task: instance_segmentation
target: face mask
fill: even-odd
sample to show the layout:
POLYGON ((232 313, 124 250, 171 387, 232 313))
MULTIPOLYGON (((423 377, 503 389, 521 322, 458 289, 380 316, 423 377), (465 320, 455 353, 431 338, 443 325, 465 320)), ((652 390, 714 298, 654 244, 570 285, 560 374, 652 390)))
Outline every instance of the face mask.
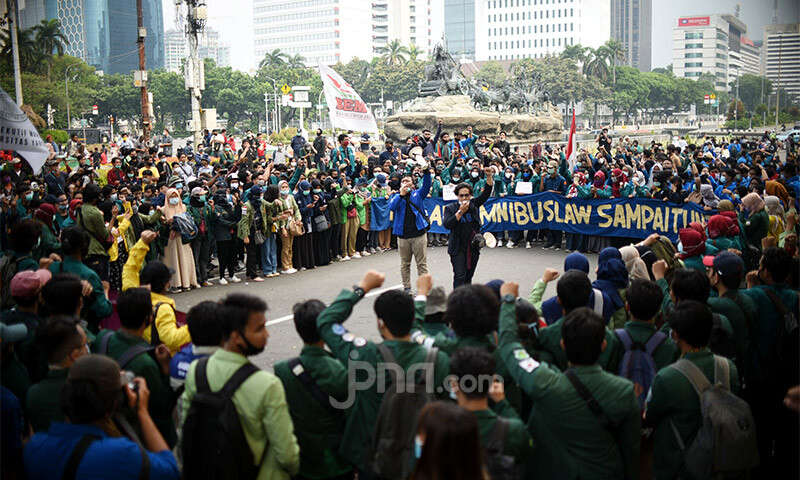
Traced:
POLYGON ((574 185, 579 185, 579 178, 575 177, 574 179, 573 177, 573 181, 574 185))
POLYGON ((479 174, 478 172, 471 172, 471 177, 474 178, 478 178, 479 174))
POLYGON ((204 195, 200 195, 198 198, 199 201, 201 202, 205 202, 206 200, 206 196, 204 195))
POLYGON ((118 195, 116 194, 112 194, 111 193, 110 198, 112 201, 116 201, 118 199, 118 195))
POLYGON ((133 178, 134 174, 133 173, 129 173, 126 175, 130 178, 133 178))
POLYGON ((660 187, 661 183, 657 181, 656 181, 652 183, 654 184, 653 185, 657 187, 660 187))
POLYGON ((172 205, 177 205, 180 203, 180 199, 176 197, 173 197, 169 199, 169 203, 172 205))
POLYGON ((64 212, 66 211, 68 207, 65 205, 60 205, 59 204, 58 209, 60 212, 64 212))
POLYGON ((238 183, 231 183, 231 188, 234 189, 238 189, 239 185, 238 183))
POLYGON ((302 191, 303 195, 308 195, 310 194, 310 190, 304 190, 302 191))
POLYGON ((553 175, 555 173, 555 169, 553 168, 548 168, 547 171, 549 175, 553 175))
POLYGON ((341 144, 343 147, 347 147, 349 143, 349 141, 347 140, 343 140, 341 143, 341 144))
POLYGON ((263 180, 258 180, 256 185, 263 186, 265 185, 265 181, 263 180))
POLYGON ((720 176, 720 180, 722 183, 726 183, 727 181, 727 177, 725 175, 721 175, 723 176, 720 176))
POLYGON ((282 196, 287 196, 289 194, 289 190, 287 189, 281 189, 280 192, 282 196))
POLYGON ((420 436, 415 436, 414 445, 414 450, 415 458, 418 458, 417 459, 421 458, 422 450, 424 444, 419 437, 420 436))
POLYGON ((33 194, 34 193, 30 192, 25 195, 25 199, 28 201, 31 201, 33 198, 33 194))
POLYGON ((256 347, 250 343, 245 336, 243 331, 239 331, 240 334, 246 346, 242 354, 247 357, 257 355, 264 351, 266 345, 260 348, 256 347))
POLYGON ((320 189, 315 189, 312 191, 316 194, 318 194, 322 192, 322 190, 320 189))
POLYGON ((511 173, 506 173, 505 176, 505 178, 510 179, 512 178, 513 174, 511 173))
POLYGON ((531 178, 532 174, 528 172, 526 172, 522 174, 523 179, 527 181, 528 180, 531 178))

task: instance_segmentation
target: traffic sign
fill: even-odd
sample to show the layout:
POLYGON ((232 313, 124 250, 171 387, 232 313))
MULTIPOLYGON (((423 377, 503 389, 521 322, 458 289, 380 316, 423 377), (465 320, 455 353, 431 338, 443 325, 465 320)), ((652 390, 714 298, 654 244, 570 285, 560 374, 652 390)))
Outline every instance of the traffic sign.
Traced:
POLYGON ((295 108, 311 108, 313 103, 309 102, 301 102, 297 101, 299 102, 289 102, 289 106, 295 108))
POLYGON ((285 84, 281 86, 281 91, 284 95, 288 95, 291 91, 291 88, 287 85, 289 84, 285 84))
POLYGON ((93 105, 92 108, 92 114, 94 115, 98 115, 98 107, 97 105, 93 105))

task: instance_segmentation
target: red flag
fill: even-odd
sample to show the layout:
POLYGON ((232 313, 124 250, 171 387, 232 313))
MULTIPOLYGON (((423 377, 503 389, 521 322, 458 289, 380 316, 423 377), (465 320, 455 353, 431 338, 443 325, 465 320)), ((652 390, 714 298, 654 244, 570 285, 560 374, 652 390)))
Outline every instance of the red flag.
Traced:
POLYGON ((573 171, 576 163, 577 152, 576 151, 575 136, 576 128, 575 111, 573 107, 571 125, 570 129, 568 145, 567 146, 566 155, 570 170, 570 174, 573 171))

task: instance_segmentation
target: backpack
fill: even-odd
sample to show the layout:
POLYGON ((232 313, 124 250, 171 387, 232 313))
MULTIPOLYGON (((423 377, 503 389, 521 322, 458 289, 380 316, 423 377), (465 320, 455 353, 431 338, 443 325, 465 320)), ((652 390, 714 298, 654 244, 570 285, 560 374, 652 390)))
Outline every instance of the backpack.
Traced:
MULTIPOLYGON (((427 353, 424 363, 433 365, 431 369, 424 369, 422 379, 414 378, 413 383, 407 379, 403 382, 398 382, 396 369, 388 368, 391 380, 391 384, 384 393, 376 420, 372 447, 368 458, 372 471, 380 478, 388 480, 398 480, 408 478, 412 472, 411 465, 412 451, 418 416, 424 405, 433 400, 433 395, 426 390, 433 387, 435 362, 439 348, 433 347, 427 353)), ((385 363, 395 366, 397 363, 391 350, 383 343, 376 345, 379 352, 385 363)))
POLYGON ((714 475, 744 473, 759 464, 758 448, 754 421, 749 405, 730 391, 730 373, 727 359, 714 355, 714 385, 712 385, 700 369, 689 360, 681 359, 670 366, 682 374, 690 383, 698 395, 701 407, 702 424, 690 445, 685 445, 673 422, 669 422, 684 457, 683 467, 693 478, 710 478, 714 475))
POLYGON ((634 385, 634 390, 641 408, 644 408, 646 398, 653 380, 657 372, 657 369, 653 355, 655 351, 668 337, 665 333, 658 331, 651 335, 645 344, 634 342, 629 333, 624 328, 615 330, 615 334, 623 344, 625 352, 617 374, 631 381, 634 385))
POLYGON ((714 313, 712 317, 712 326, 711 335, 709 341, 709 349, 715 354, 731 359, 736 359, 737 355, 736 346, 731 334, 725 330, 719 314, 714 313))
POLYGON ((183 478, 201 478, 209 480, 236 479, 256 479, 261 461, 254 462, 253 454, 242 429, 240 418, 232 399, 234 394, 244 381, 260 370, 252 364, 248 362, 237 369, 220 390, 211 392, 206 372, 209 356, 197 361, 195 372, 196 393, 193 398, 183 425, 181 451, 183 462, 183 478))
POLYGON ((180 233, 182 242, 184 244, 190 243, 198 234, 198 228, 191 215, 185 213, 181 213, 173 216, 172 230, 176 230, 180 233))
POLYGON ((509 427, 509 421, 498 416, 485 448, 487 468, 492 480, 512 480, 521 478, 521 473, 520 468, 516 463, 514 457, 503 454, 506 439, 509 427))
POLYGON ((162 305, 167 304, 172 309, 176 319, 176 325, 180 327, 186 324, 186 315, 184 312, 178 311, 171 304, 164 302, 158 302, 153 309, 153 319, 151 325, 151 339, 150 344, 155 347, 162 343, 157 329, 156 322, 157 316, 159 309, 162 305))
POLYGON ((13 254, 8 254, 0 258, 0 286, 0 309, 5 310, 17 305, 11 295, 11 281, 18 271, 18 266, 20 261, 30 256, 28 255, 17 257, 13 254))
MULTIPOLYGON (((154 345, 137 344, 127 349, 116 361, 121 369, 124 369, 129 363, 142 354, 156 350, 154 345)), ((99 354, 109 356, 108 354, 109 342, 114 333, 113 331, 106 331, 100 338, 99 354)))

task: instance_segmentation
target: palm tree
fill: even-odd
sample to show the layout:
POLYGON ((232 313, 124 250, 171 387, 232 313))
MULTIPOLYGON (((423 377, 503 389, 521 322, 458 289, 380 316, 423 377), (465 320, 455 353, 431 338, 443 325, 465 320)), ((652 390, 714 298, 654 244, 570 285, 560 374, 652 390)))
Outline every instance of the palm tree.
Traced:
POLYGON ((408 61, 412 62, 417 61, 419 56, 423 55, 423 51, 416 46, 416 45, 412 43, 407 49, 408 61))
POLYGON ((288 58, 287 63, 287 67, 293 69, 301 68, 305 68, 305 59, 301 54, 296 54, 288 58))
POLYGON ((562 58, 571 59, 582 65, 584 64, 587 58, 587 54, 590 49, 589 47, 585 47, 579 44, 575 44, 566 47, 561 53, 560 56, 562 58))
POLYGON ((615 84, 616 79, 615 70, 617 61, 626 62, 626 50, 622 44, 618 41, 610 38, 601 48, 605 48, 607 53, 607 57, 611 64, 612 68, 612 83, 615 84))
POLYGON ((39 49, 41 50, 47 63, 47 79, 50 80, 53 62, 54 51, 59 57, 64 55, 65 45, 68 44, 68 39, 60 30, 61 25, 59 19, 51 19, 49 20, 42 20, 40 24, 33 27, 33 29, 36 33, 35 39, 39 49))
POLYGON ((604 46, 601 46, 596 49, 587 48, 586 52, 585 61, 583 65, 583 73, 588 77, 595 77, 603 81, 607 79, 609 72, 607 60, 607 55, 608 53, 604 46))
MULTIPOLYGON (((17 36, 20 65, 22 70, 31 70, 41 61, 42 53, 35 39, 35 33, 33 28, 23 30, 19 30, 17 36)), ((3 31, 0 35, 0 41, 3 45, 1 51, 3 58, 10 62, 13 55, 12 48, 11 38, 8 31, 3 31)))
POLYGON ((285 53, 280 51, 280 49, 275 49, 271 52, 267 52, 262 60, 259 65, 259 69, 266 67, 279 66, 284 65, 289 58, 289 55, 285 53))
POLYGON ((385 46, 380 48, 377 52, 383 54, 383 57, 387 64, 392 65, 403 64, 406 60, 404 55, 408 54, 408 49, 400 44, 399 40, 393 40, 385 46))

